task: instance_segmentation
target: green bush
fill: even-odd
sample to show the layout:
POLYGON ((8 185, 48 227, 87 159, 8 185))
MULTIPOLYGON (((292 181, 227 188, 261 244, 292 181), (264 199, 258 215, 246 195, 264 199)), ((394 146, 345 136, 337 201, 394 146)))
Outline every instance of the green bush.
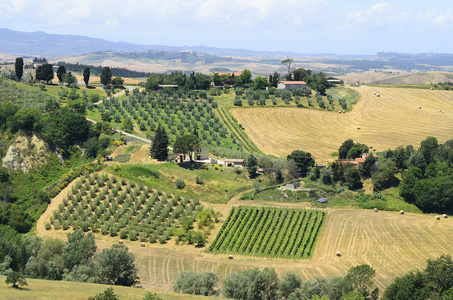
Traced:
POLYGON ((176 186, 178 189, 182 189, 185 188, 186 185, 185 184, 184 180, 179 178, 176 181, 176 186))

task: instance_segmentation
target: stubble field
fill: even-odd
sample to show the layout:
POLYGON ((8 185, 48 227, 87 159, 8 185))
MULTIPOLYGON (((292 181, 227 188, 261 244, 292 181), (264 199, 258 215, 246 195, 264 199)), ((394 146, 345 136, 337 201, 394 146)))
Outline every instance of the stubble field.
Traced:
POLYGON ((418 148, 420 142, 428 136, 434 136, 442 143, 452 138, 453 120, 453 91, 448 91, 396 88, 389 88, 362 86, 356 89, 360 94, 360 99, 351 112, 344 113, 295 108, 255 108, 251 109, 237 108, 231 110, 232 115, 245 127, 245 132, 250 138, 263 152, 280 156, 284 156, 297 149, 310 152, 319 164, 334 160, 330 153, 338 150, 339 146, 347 139, 351 138, 355 141, 371 145, 379 151, 403 145, 411 144, 418 148), (374 92, 380 93, 380 97, 375 96, 374 92))

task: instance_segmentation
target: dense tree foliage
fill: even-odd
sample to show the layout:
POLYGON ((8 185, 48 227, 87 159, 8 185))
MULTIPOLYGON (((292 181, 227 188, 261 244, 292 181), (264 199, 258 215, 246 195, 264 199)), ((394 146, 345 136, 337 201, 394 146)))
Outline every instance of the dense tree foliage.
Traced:
POLYGON ((41 81, 39 80, 45 81, 48 83, 54 78, 54 74, 52 65, 47 63, 45 63, 37 68, 36 71, 36 80, 41 81))
POLYGON ((401 300, 448 299, 452 299, 453 293, 453 263, 451 255, 443 255, 438 258, 433 260, 429 259, 427 262, 427 267, 422 271, 412 271, 401 277, 396 278, 392 284, 385 290, 383 299, 388 300, 401 300))
POLYGON ((179 273, 173 286, 173 290, 178 293, 183 293, 188 294, 208 296, 213 296, 218 294, 218 277, 215 273, 208 271, 199 274, 191 271, 184 271, 179 273))
POLYGON ((291 154, 287 156, 287 160, 294 160, 300 172, 305 173, 307 169, 314 166, 315 162, 311 155, 311 153, 300 150, 294 150, 291 154))

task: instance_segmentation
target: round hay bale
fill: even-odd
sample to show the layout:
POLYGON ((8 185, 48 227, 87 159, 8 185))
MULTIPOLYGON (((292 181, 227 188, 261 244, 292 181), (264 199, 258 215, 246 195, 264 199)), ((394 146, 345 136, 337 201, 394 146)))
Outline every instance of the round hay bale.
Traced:
POLYGON ((346 113, 344 109, 342 112, 342 113, 346 113))
POLYGON ((436 216, 436 220, 440 220, 440 216, 436 216))
POLYGON ((145 243, 143 241, 141 244, 141 247, 145 247, 145 243))
POLYGON ((376 152, 376 149, 374 147, 373 151, 376 152))
POLYGON ((359 125, 357 128, 359 131, 361 129, 359 125))
POLYGON ((339 110, 338 113, 341 113, 341 110, 339 110))
POLYGON ((400 210, 400 214, 404 215, 404 211, 402 210, 400 210))
POLYGON ((440 108, 438 111, 439 112, 441 112, 440 108))
POLYGON ((336 256, 341 257, 341 254, 338 250, 336 253, 336 256))
POLYGON ((433 87, 429 88, 432 90, 433 90, 433 87))
POLYGON ((373 146, 371 145, 368 147, 371 149, 373 149, 373 146))
POLYGON ((118 243, 121 244, 123 244, 123 241, 120 239, 118 243))
POLYGON ((417 107, 420 109, 423 107, 419 106, 417 107))
POLYGON ((447 218, 449 217, 445 214, 443 214, 443 218, 447 218))
POLYGON ((229 254, 228 259, 233 259, 233 257, 234 256, 230 255, 229 254))
POLYGON ((377 207, 376 209, 375 207, 373 211, 377 213, 378 211, 377 207))
POLYGON ((442 110, 442 113, 444 113, 444 110, 442 110))

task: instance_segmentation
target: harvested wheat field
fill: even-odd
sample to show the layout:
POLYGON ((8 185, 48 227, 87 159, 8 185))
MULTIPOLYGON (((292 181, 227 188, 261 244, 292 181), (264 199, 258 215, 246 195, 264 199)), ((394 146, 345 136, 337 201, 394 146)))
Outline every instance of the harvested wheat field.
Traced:
POLYGON ((312 260, 292 260, 257 258, 245 256, 235 255, 233 260, 229 260, 227 254, 212 255, 201 252, 178 251, 178 246, 169 248, 156 246, 143 248, 134 245, 130 248, 135 254, 139 268, 142 285, 146 288, 169 290, 179 272, 186 270, 201 272, 208 270, 216 272, 221 280, 231 272, 239 272, 247 268, 260 267, 273 267, 282 276, 288 271, 294 271, 301 275, 303 279, 312 279, 318 277, 344 276, 349 268, 356 265, 366 263, 372 266, 376 271, 375 283, 382 291, 392 282, 395 277, 400 276, 414 269, 423 269, 426 265, 426 260, 430 258, 436 258, 443 254, 453 252, 453 219, 447 219, 435 220, 434 216, 405 214, 401 215, 395 212, 378 212, 359 210, 338 210, 328 212, 326 222, 312 260), (341 257, 336 256, 337 251, 341 252, 341 257))
POLYGON ((329 154, 338 150, 339 146, 347 139, 351 138, 355 141, 371 145, 379 151, 403 145, 411 144, 418 148, 420 142, 428 136, 435 136, 441 144, 452 137, 453 121, 453 91, 395 88, 385 88, 361 86, 357 90, 360 94, 360 99, 351 112, 343 113, 297 108, 237 108, 230 110, 235 118, 245 127, 245 131, 251 139, 263 152, 280 156, 284 156, 297 149, 310 152, 318 162, 322 163, 334 160, 329 154), (379 93, 380 97, 375 96, 374 92, 379 93))

